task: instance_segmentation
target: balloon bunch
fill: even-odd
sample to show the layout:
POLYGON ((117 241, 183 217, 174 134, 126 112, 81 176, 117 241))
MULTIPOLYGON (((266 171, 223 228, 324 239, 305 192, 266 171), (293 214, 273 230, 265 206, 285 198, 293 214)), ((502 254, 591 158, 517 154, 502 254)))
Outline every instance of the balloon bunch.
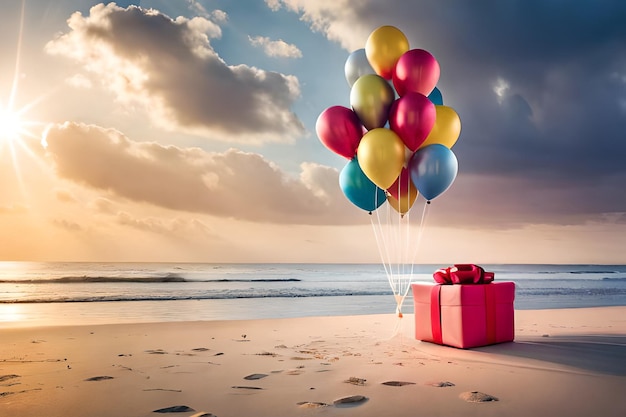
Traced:
POLYGON ((365 48, 351 52, 345 64, 345 76, 350 86, 350 108, 339 106, 328 107, 317 117, 316 128, 317 136, 327 148, 350 160, 340 173, 340 187, 348 200, 361 209, 372 212, 386 201, 400 214, 408 212, 420 192, 428 202, 445 192, 455 180, 458 170, 457 158, 451 149, 459 137, 461 124, 458 114, 451 108, 444 105, 441 91, 436 87, 440 74, 439 62, 427 51, 422 49, 410 49, 406 36, 394 26, 382 26, 373 31, 368 37, 365 48))

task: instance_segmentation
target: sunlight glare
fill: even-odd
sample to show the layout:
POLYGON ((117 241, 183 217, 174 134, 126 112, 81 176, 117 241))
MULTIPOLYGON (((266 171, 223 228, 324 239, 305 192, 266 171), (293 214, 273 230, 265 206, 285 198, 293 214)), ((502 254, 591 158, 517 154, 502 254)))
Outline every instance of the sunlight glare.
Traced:
POLYGON ((4 109, 0 108, 0 141, 11 141, 17 138, 23 132, 24 128, 23 123, 21 119, 19 114, 9 109, 4 109))
POLYGON ((0 305, 0 323, 3 323, 3 325, 10 323, 17 323, 21 321, 24 317, 22 306, 15 304, 6 304, 4 305, 0 305))

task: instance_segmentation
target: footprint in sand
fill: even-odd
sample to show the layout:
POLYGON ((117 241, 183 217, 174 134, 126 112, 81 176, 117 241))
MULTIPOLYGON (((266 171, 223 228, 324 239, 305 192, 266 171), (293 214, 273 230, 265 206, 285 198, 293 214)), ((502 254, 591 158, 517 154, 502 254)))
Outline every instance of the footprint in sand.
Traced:
POLYGON ((333 404, 337 407, 347 407, 356 406, 368 401, 368 398, 364 396, 360 395, 355 395, 353 396, 343 397, 334 401, 333 404))
POLYGON ((301 408, 316 408, 327 407, 331 405, 326 403, 320 402, 298 402, 297 405, 301 408))
POLYGON ((414 382, 400 381, 388 381, 381 384, 389 386, 399 387, 407 385, 412 385, 416 384, 414 382))
POLYGON ((451 387, 455 386, 455 384, 451 382, 447 381, 443 381, 439 382, 434 382, 428 383, 426 384, 435 387, 451 387))
POLYGON ((194 409, 189 407, 185 405, 176 405, 178 406, 173 406, 155 410, 152 412, 159 413, 174 413, 191 412, 195 411, 194 409))
POLYGON ((89 378, 85 379, 85 381, 98 381, 114 379, 113 377, 109 376, 96 376, 89 378))
POLYGON ((256 373, 254 374, 249 375, 243 378, 246 380, 258 380, 266 377, 269 375, 265 374, 256 373))
POLYGON ((363 378, 351 377, 343 382, 348 383, 354 385, 363 386, 365 385, 367 380, 363 378))
POLYGON ((8 374, 6 375, 0 375, 0 382, 3 382, 11 379, 18 378, 21 376, 14 374, 8 374))
POLYGON ((476 402, 478 403, 487 402, 500 401, 495 397, 481 392, 475 391, 467 392, 461 393, 459 397, 464 400, 468 402, 476 402))
POLYGON ((277 355, 276 353, 272 352, 263 351, 259 353, 254 354, 257 356, 261 356, 276 357, 277 355))
POLYGON ((161 349, 155 349, 153 350, 146 350, 145 352, 149 354, 167 354, 167 352, 161 349))

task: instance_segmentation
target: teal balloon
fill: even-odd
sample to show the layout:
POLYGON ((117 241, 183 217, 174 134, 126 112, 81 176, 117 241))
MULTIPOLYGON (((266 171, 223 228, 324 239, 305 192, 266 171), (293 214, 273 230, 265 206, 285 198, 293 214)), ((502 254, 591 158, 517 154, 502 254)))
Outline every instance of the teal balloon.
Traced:
POLYGON ((348 57, 345 63, 344 70, 346 79, 351 88, 357 80, 362 76, 368 74, 375 74, 375 70, 371 66, 366 56, 365 49, 361 48, 352 52, 348 57))
POLYGON ((439 144, 434 144, 418 149, 409 161, 409 171, 412 182, 425 199, 430 201, 442 194, 453 184, 458 172, 458 161, 455 155, 450 149, 443 145, 439 144))
POLYGON ((386 196, 385 192, 374 184, 362 171, 358 163, 357 158, 353 158, 341 171, 339 177, 339 184, 342 191, 348 200, 357 207, 370 212, 375 210, 383 204, 386 200, 386 196))
POLYGON ((375 74, 367 74, 358 78, 352 87, 350 93, 350 105, 361 121, 361 122, 367 130, 383 127, 387 122, 390 108, 395 99, 395 93, 393 89, 385 79, 375 74))
POLYGON ((433 104, 438 105, 443 105, 443 99, 441 91, 436 87, 435 87, 432 92, 428 95, 428 97, 433 104))

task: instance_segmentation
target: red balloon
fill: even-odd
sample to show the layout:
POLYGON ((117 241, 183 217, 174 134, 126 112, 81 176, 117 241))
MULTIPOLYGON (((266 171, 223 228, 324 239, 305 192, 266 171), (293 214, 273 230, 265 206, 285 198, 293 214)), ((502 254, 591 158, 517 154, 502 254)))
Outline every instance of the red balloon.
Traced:
POLYGON ((392 75, 393 84, 399 96, 401 96, 410 91, 417 92, 427 96, 433 91, 439 79, 440 73, 440 66, 436 59, 427 51, 420 49, 413 49, 404 53, 397 62, 392 75))
POLYGON ((392 106, 389 115, 389 121, 390 127, 402 140, 406 146, 412 151, 416 151, 425 140, 435 124, 436 116, 436 107, 425 95, 415 92, 408 92, 395 101, 392 106))
POLYGON ((415 190, 415 188, 410 177, 410 172, 407 168, 403 167, 400 174, 396 180, 386 191, 396 199, 400 201, 400 197, 409 194, 413 190, 415 190))
POLYGON ((323 111, 318 117, 316 124, 316 132, 321 142, 330 150, 348 159, 352 159, 355 155, 360 141, 364 133, 362 125, 359 118, 351 109, 341 106, 332 106, 323 111))

